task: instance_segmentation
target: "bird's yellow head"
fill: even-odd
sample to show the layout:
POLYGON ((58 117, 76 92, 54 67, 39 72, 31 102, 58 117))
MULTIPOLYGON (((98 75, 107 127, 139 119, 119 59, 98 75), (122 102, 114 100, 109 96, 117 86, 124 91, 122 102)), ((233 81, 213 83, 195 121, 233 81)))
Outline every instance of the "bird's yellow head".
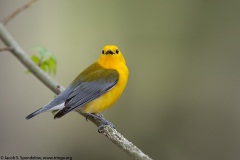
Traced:
POLYGON ((123 63, 125 64, 126 63, 124 58, 121 52, 117 46, 113 45, 107 45, 103 47, 101 55, 98 61, 99 64, 106 68, 114 68, 113 66, 119 65, 123 63))

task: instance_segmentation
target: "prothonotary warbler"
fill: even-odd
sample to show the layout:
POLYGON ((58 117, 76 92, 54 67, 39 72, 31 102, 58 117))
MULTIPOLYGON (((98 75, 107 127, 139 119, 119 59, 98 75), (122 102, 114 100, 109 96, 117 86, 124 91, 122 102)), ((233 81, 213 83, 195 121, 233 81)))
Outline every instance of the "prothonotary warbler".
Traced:
POLYGON ((48 111, 56 111, 54 118, 59 118, 63 116, 69 112, 73 110, 78 111, 80 110, 86 112, 88 115, 101 120, 102 118, 96 115, 97 114, 112 106, 118 99, 121 95, 127 83, 129 74, 124 57, 118 47, 114 45, 105 45, 103 49, 99 59, 94 63, 87 68, 75 78, 71 84, 61 93, 57 97, 51 101, 46 105, 27 116, 26 119, 29 119, 43 112, 48 111))

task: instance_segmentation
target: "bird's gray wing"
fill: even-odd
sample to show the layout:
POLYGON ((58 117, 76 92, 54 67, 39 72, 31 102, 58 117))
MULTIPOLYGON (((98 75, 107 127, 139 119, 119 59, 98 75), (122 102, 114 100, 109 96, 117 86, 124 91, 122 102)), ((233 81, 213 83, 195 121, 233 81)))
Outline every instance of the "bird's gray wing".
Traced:
POLYGON ((67 113, 77 108, 83 107, 84 106, 88 103, 99 97, 108 91, 115 86, 119 79, 119 75, 117 71, 112 69, 100 69, 82 78, 79 84, 75 85, 75 87, 68 96, 65 102, 65 107, 57 113, 54 117, 55 118, 59 118, 66 114, 67 113))

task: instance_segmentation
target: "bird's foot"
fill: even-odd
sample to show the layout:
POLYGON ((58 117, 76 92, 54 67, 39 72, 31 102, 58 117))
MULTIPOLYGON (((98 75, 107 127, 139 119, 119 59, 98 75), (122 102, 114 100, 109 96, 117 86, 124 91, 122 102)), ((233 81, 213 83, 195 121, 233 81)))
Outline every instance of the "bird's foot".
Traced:
POLYGON ((98 132, 101 133, 102 133, 103 129, 104 126, 108 125, 115 129, 115 126, 110 122, 103 118, 103 115, 98 116, 92 113, 88 113, 87 117, 86 115, 86 121, 90 115, 92 117, 95 119, 99 120, 101 123, 101 124, 98 128, 98 132))

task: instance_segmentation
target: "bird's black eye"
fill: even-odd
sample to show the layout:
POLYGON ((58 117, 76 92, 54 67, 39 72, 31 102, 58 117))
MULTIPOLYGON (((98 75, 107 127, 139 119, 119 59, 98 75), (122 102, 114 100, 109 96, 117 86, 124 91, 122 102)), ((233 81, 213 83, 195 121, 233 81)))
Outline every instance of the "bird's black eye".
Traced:
POLYGON ((117 55, 119 52, 118 48, 116 51, 117 55))
POLYGON ((102 50, 102 54, 104 54, 104 50, 102 50))

